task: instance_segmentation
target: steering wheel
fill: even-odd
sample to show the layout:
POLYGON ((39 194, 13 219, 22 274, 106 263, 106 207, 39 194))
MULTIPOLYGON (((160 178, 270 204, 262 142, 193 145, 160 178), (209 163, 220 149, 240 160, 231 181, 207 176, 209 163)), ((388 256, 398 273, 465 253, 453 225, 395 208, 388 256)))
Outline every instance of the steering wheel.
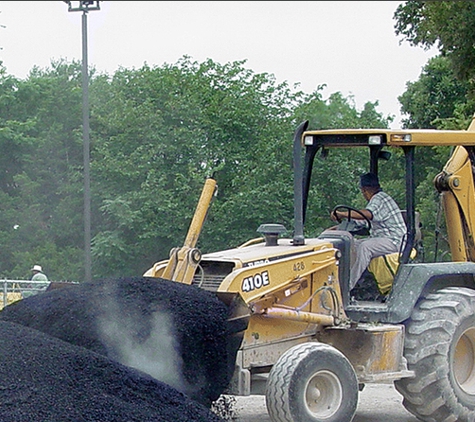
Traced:
POLYGON ((361 211, 353 207, 345 205, 339 205, 334 207, 331 214, 333 214, 337 211, 347 211, 348 215, 347 215, 346 219, 342 219, 337 216, 338 228, 340 230, 348 231, 353 234, 367 234, 371 229, 371 222, 369 218, 364 215, 361 211), (351 219, 351 210, 358 214, 363 218, 365 224, 363 227, 355 222, 355 219, 351 219))

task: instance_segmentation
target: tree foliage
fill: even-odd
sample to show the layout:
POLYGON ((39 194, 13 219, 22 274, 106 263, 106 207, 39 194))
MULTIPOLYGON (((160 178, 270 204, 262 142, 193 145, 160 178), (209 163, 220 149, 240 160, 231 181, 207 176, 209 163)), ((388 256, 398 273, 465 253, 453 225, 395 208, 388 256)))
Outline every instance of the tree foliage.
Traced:
POLYGON ((395 13, 396 24, 395 31, 397 35, 402 35, 406 41, 415 46, 421 46, 427 49, 433 46, 437 47, 441 53, 451 61, 455 74, 463 80, 472 81, 475 73, 475 52, 473 48, 475 41, 475 34, 473 30, 475 23, 475 3, 470 1, 408 1, 398 6, 395 13))
MULTIPOLYGON (((198 245, 205 252, 235 246, 257 235, 256 231, 260 224, 268 222, 281 223, 291 229, 293 225, 292 139, 295 128, 302 120, 309 119, 314 128, 385 126, 391 121, 376 111, 377 103, 367 103, 362 111, 357 111, 351 99, 336 93, 322 100, 321 87, 309 95, 291 88, 285 83, 277 84, 273 75, 254 73, 245 67, 245 62, 219 64, 209 60, 199 63, 184 57, 174 64, 136 69, 120 69, 112 75, 91 72, 90 84, 91 168, 91 221, 93 241, 93 277, 140 275, 158 260, 166 259, 171 248, 182 244, 206 177, 213 176, 218 180, 218 190, 198 245)), ((1 234, 5 245, 0 260, 0 273, 7 278, 27 278, 32 265, 40 262, 53 280, 83 280, 83 186, 81 65, 58 60, 48 69, 33 68, 26 80, 18 80, 1 71, 0 79, 0 143, 3 152, 0 158, 1 234)), ((309 226, 329 224, 327 209, 331 201, 332 186, 324 184, 322 199, 315 201, 314 212, 321 216, 309 226)), ((349 172, 343 162, 337 161, 332 178, 337 181, 339 172, 349 172)))
MULTIPOLYGON (((156 261, 167 258, 170 250, 183 242, 205 179, 212 175, 218 180, 218 190, 198 245, 203 253, 236 246, 258 235, 256 231, 261 223, 281 223, 291 231, 293 227, 293 189, 292 146, 293 132, 299 123, 309 119, 311 129, 388 127, 392 120, 377 111, 378 103, 367 102, 362 110, 356 110, 352 96, 346 98, 337 92, 323 100, 323 85, 310 95, 290 89, 286 83, 277 84, 271 74, 256 74, 245 67, 245 62, 219 64, 209 60, 199 64, 186 57, 174 64, 136 69, 120 69, 112 75, 92 73, 90 91, 91 117, 91 170, 93 257, 93 277, 141 275, 156 261)), ((26 80, 18 80, 2 72, 0 83, 0 142, 3 150, 0 183, 2 206, 0 233, 6 241, 0 265, 3 277, 26 278, 33 263, 42 264, 52 280, 83 280, 83 178, 81 110, 82 96, 79 63, 53 62, 51 69, 33 69, 26 80)), ((317 158, 306 224, 307 235, 316 235, 331 224, 328 211, 340 203, 364 206, 356 182, 359 174, 367 171, 367 151, 334 151, 327 157, 317 158)), ((428 81, 422 79, 410 87, 403 101, 414 122, 418 122, 418 108, 431 101, 429 82, 433 83, 441 62, 427 67, 428 81)), ((404 182, 399 178, 403 167, 395 160, 383 165, 382 182, 400 204, 404 203, 404 182)), ((441 151, 420 157, 419 188, 425 198, 434 194, 427 182, 434 174, 441 151)), ((454 104, 465 86, 438 81, 442 91, 453 92, 454 104)), ((431 122, 449 115, 434 112, 431 122)))
POLYGON ((28 270, 33 263, 41 261, 46 268, 55 268, 61 259, 65 259, 74 274, 80 265, 81 249, 81 232, 71 229, 82 221, 82 202, 76 197, 82 188, 77 182, 81 180, 82 142, 78 132, 81 108, 80 67, 76 64, 65 64, 60 62, 55 64, 54 69, 47 72, 33 69, 27 81, 21 81, 2 73, 0 81, 0 100, 2 104, 0 116, 0 143, 2 150, 0 181, 2 200, 1 233, 5 243, 1 260, 2 272, 5 276, 23 278, 30 276, 28 270))
POLYGON ((406 90, 398 99, 401 104, 401 112, 406 116, 403 120, 404 127, 411 128, 438 128, 447 127, 450 120, 452 128, 467 128, 469 119, 475 109, 474 104, 468 97, 469 91, 469 84, 456 78, 449 60, 443 56, 438 56, 429 60, 417 81, 407 83, 406 90))
MULTIPOLYGON (((472 28, 475 22, 475 2, 436 1, 408 1, 398 6, 394 16, 396 20, 395 30, 397 35, 402 35, 404 40, 415 46, 427 49, 435 46, 442 54, 429 60, 417 81, 407 83, 405 92, 398 98, 402 106, 405 126, 411 128, 467 129, 475 112, 475 52, 473 48, 475 37, 472 28)), ((433 188, 433 177, 441 170, 441 163, 445 163, 451 154, 449 148, 431 148, 417 157, 418 181, 417 195, 419 199, 418 206, 423 222, 423 231, 426 244, 431 246, 426 259, 433 259, 436 252, 448 258, 448 249, 443 218, 439 217, 441 213, 439 199, 433 188)))

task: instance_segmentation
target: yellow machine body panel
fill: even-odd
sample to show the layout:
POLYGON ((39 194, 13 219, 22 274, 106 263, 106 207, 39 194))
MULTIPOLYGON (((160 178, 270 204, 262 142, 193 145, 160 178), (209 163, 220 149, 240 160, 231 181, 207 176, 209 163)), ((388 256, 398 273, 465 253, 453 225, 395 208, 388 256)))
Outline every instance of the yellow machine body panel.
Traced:
POLYGON ((278 246, 267 246, 263 243, 203 256, 203 261, 212 260, 222 260, 234 262, 236 269, 224 278, 217 291, 224 292, 238 293, 251 310, 251 316, 248 329, 244 335, 243 346, 267 343, 315 332, 318 326, 333 325, 335 318, 339 320, 345 317, 336 299, 341 295, 338 277, 338 260, 336 250, 329 243, 315 239, 303 246, 294 247, 289 239, 281 239, 278 246))
POLYGON ((360 324, 359 326, 351 327, 344 326, 328 328, 320 337, 321 340, 332 345, 344 353, 354 367, 360 382, 375 382, 383 380, 390 374, 400 372, 404 366, 403 357, 404 335, 404 325, 385 325, 360 324))
POLYGON ((309 239, 304 245, 294 246, 291 239, 281 238, 276 246, 268 246, 263 239, 254 240, 241 247, 203 255, 200 266, 197 270, 192 284, 203 287, 205 283, 201 272, 205 273, 222 265, 226 267, 225 273, 214 286, 207 286, 208 290, 216 291, 217 295, 224 294, 238 295, 249 310, 249 321, 243 337, 240 349, 240 367, 244 368, 272 366, 290 346, 305 342, 317 340, 316 334, 327 328, 347 319, 340 301, 341 294, 339 275, 339 251, 328 241, 320 239, 309 239))

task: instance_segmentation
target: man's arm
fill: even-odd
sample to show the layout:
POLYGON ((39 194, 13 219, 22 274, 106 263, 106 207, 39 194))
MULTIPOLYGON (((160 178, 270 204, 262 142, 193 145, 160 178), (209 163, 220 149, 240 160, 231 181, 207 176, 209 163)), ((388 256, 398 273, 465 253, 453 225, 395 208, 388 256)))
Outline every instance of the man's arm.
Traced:
POLYGON ((331 218, 334 222, 339 220, 348 218, 348 214, 349 214, 351 219, 358 220, 362 220, 366 219, 362 216, 364 215, 367 219, 372 220, 373 216, 372 212, 367 209, 362 209, 358 211, 360 212, 359 213, 351 210, 352 211, 336 211, 332 213, 331 214, 331 218))

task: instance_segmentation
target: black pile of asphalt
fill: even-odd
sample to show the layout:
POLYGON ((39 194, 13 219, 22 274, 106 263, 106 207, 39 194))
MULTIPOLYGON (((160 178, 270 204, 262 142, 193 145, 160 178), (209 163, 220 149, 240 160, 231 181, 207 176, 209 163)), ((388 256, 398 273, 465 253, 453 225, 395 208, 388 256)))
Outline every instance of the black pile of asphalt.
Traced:
POLYGON ((228 348, 227 307, 212 294, 194 287, 159 279, 139 278, 98 280, 49 291, 22 300, 6 307, 0 314, 0 402, 2 406, 2 421, 138 421, 223 421, 220 417, 210 411, 210 406, 225 390, 230 380, 234 366, 235 351, 228 348))

